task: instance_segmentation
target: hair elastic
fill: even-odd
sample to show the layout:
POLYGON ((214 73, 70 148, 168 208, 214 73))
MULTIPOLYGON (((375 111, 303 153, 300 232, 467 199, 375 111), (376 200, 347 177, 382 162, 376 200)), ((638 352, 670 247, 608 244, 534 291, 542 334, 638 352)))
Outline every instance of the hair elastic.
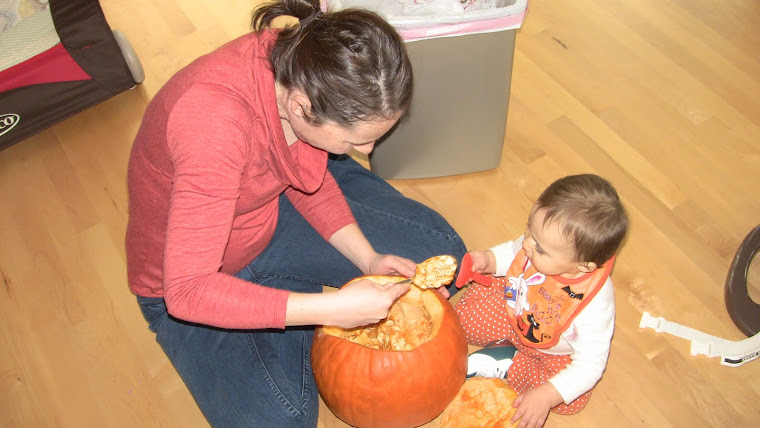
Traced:
POLYGON ((319 9, 317 9, 309 16, 303 19, 299 19, 299 24, 302 28, 308 25, 316 19, 318 18, 322 11, 319 9))

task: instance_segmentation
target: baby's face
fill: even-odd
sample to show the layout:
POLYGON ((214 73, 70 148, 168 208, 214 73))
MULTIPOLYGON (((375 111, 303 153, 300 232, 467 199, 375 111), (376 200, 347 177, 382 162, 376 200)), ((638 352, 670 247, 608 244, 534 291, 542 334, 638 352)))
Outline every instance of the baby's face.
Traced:
POLYGON ((539 272, 548 275, 558 275, 570 279, 579 277, 587 272, 583 264, 574 260, 574 248, 572 244, 561 232, 560 225, 554 221, 544 224, 545 212, 540 209, 532 213, 524 237, 522 247, 533 265, 539 272))

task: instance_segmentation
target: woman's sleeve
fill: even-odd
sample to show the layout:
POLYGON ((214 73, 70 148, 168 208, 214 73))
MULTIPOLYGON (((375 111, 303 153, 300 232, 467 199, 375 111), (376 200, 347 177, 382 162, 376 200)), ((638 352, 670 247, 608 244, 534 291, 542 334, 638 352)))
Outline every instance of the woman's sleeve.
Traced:
POLYGON ((290 187, 284 192, 296 209, 326 241, 337 231, 347 225, 356 222, 345 198, 336 181, 330 172, 326 170, 322 186, 315 192, 311 194, 306 194, 290 187))
POLYGON ((222 90, 200 86, 189 91, 178 101, 168 119, 167 134, 168 147, 174 166, 164 259, 164 295, 169 313, 178 318, 192 322, 226 328, 283 328, 288 292, 262 287, 221 272, 222 261, 232 228, 235 209, 240 193, 241 175, 251 146, 249 142, 253 135, 249 124, 253 120, 242 103, 222 90))

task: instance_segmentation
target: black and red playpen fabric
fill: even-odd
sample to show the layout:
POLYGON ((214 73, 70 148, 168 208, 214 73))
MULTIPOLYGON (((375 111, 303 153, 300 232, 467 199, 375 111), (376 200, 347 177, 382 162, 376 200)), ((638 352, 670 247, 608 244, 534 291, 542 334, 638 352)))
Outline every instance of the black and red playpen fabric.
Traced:
POLYGON ((15 0, 4 10, 0 10, 0 149, 6 148, 51 126, 83 110, 132 87, 136 84, 118 44, 97 0, 15 0))

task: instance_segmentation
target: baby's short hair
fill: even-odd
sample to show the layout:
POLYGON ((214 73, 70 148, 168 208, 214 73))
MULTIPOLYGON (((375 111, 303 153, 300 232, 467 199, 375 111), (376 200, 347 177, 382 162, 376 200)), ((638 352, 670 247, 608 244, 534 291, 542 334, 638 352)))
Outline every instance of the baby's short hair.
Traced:
POLYGON ((606 180, 594 174, 582 174, 563 177, 557 180, 544 190, 537 200, 533 212, 543 210, 545 224, 557 221, 563 235, 572 242, 575 250, 575 262, 592 262, 600 267, 612 257, 621 245, 627 231, 628 221, 626 212, 614 187, 606 180))

